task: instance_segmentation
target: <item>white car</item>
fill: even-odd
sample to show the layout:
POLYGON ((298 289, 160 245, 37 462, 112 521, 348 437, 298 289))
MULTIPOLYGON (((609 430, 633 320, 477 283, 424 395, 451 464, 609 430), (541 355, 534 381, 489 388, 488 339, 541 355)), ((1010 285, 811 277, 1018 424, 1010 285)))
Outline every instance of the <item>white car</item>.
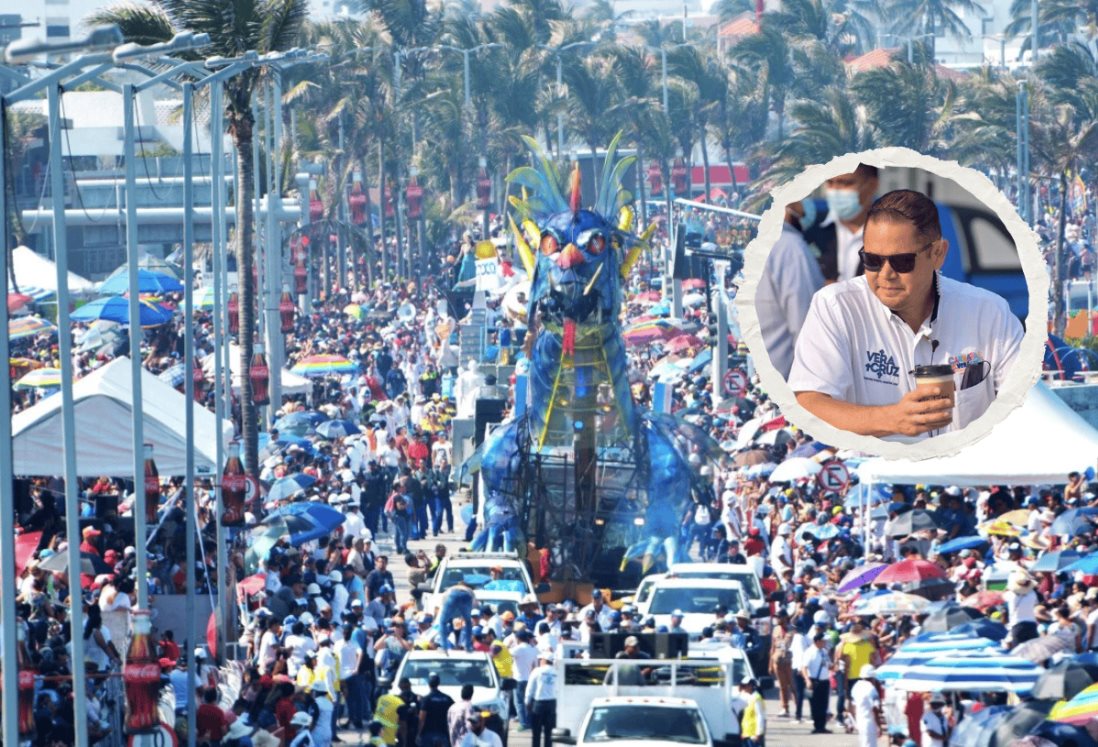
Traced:
POLYGON ((769 636, 771 625, 769 604, 766 599, 758 576, 751 565, 745 564, 711 563, 676 563, 670 567, 665 577, 670 578, 701 578, 739 581, 742 585, 752 612, 753 624, 762 636, 769 636))
POLYGON ((455 650, 445 653, 440 650, 413 650, 406 653, 394 677, 391 692, 399 695, 399 681, 408 677, 413 691, 421 697, 429 692, 428 679, 431 673, 438 673, 441 683, 439 689, 458 703, 462 686, 468 683, 474 687, 473 704, 477 708, 494 712, 506 717, 508 700, 501 688, 501 682, 494 665, 489 656, 483 652, 467 652, 455 650))
POLYGON ((639 609, 642 618, 653 617, 657 626, 671 626, 671 615, 676 609, 683 613, 682 627, 694 641, 699 638, 704 628, 716 623, 715 609, 722 605, 728 613, 735 614, 745 611, 750 612, 746 596, 741 583, 737 581, 699 578, 687 579, 664 577, 655 584, 644 605, 639 609))
MULTIPOLYGON (((679 747, 687 745, 713 746, 713 740, 702 712, 697 703, 691 699, 671 697, 658 697, 617 696, 596 698, 592 702, 573 743, 577 745, 613 745, 617 747, 679 747)), ((555 741, 566 741, 554 736, 555 741)))
POLYGON ((535 588, 525 563, 514 554, 492 553, 457 553, 445 557, 431 580, 419 587, 426 594, 423 601, 424 608, 437 614, 446 590, 463 581, 473 589, 478 603, 489 603, 497 613, 509 609, 515 613, 519 601, 526 595, 539 593, 539 589, 535 588), (502 572, 500 580, 492 581, 491 569, 495 567, 500 568, 502 572))

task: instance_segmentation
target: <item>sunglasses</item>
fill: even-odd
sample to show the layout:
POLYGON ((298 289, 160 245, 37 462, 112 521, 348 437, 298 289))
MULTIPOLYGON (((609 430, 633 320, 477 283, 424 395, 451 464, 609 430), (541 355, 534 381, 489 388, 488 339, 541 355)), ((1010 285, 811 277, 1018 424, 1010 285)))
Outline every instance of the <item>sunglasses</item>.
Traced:
POLYGON ((868 252, 863 249, 858 252, 865 270, 871 272, 877 272, 883 269, 883 265, 887 262, 896 273, 905 274, 912 272, 915 266, 917 255, 935 243, 936 239, 922 246, 915 252, 884 255, 868 252))

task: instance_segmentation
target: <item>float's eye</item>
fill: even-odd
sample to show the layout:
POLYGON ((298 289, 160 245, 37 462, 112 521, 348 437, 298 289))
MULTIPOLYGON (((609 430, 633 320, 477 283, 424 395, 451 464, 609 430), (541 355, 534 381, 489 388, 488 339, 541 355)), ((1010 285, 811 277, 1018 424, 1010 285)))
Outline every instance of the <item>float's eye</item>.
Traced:
POLYGON ((540 251, 545 256, 549 256, 558 252, 559 250, 559 240, 553 233, 547 232, 542 235, 540 242, 540 251))
POLYGON ((600 255, 605 248, 606 244, 605 236, 601 234, 594 234, 589 240, 586 246, 588 252, 593 255, 600 255))

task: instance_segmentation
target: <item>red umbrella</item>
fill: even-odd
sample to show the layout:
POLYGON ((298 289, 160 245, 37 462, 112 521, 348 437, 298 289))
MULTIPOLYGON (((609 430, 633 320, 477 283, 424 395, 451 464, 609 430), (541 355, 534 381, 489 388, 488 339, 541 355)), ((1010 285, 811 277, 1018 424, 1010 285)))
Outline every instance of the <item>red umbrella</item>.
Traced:
POLYGON ((688 278, 683 280, 682 281, 682 289, 686 290, 695 289, 704 289, 706 284, 704 280, 696 278, 688 278))
POLYGON ((705 347, 705 343, 694 335, 690 334, 685 334, 674 338, 665 343, 663 347, 668 352, 681 352, 691 348, 698 349, 705 347))
POLYGON ((941 567, 934 563, 920 559, 910 559, 894 563, 887 568, 876 578, 874 583, 889 585, 897 583, 902 584, 918 583, 931 579, 946 578, 946 573, 941 567))
POLYGON ((969 596, 963 600, 963 606, 975 608, 984 611, 990 608, 1004 604, 1004 598, 1002 592, 990 591, 985 590, 969 596))
POLYGON ((9 312, 14 311, 33 301, 32 297, 28 295, 17 293, 9 293, 7 297, 7 303, 9 312))

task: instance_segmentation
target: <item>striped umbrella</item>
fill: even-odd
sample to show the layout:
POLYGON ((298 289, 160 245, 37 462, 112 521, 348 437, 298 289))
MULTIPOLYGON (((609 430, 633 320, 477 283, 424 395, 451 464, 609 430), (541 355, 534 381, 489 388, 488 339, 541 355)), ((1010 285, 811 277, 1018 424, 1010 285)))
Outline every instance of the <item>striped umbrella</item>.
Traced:
POLYGON ((196 289, 193 295, 194 299, 194 305, 196 309, 205 310, 212 309, 214 305, 214 290, 212 286, 209 286, 196 289))
POLYGON ((859 616, 894 615, 917 615, 925 613, 931 602, 924 597, 900 592, 892 592, 887 594, 877 595, 856 604, 854 610, 859 616))
POLYGON ((357 365, 344 357, 337 355, 315 355, 304 358, 292 368, 292 372, 307 377, 321 377, 334 374, 354 373, 357 369, 357 365))
POLYGON ((902 677, 895 680, 894 687, 910 692, 961 691, 983 692, 994 691, 1004 691, 1024 695, 1031 691, 1044 670, 1030 661, 994 650, 986 651, 975 650, 967 653, 956 652, 932 659, 923 664, 907 668, 902 677))
POLYGON ((23 389, 61 387, 61 371, 57 368, 40 368, 31 371, 18 380, 14 385, 16 389, 23 389))
POLYGON ((965 655, 972 652, 1002 652, 1001 647, 994 641, 984 638, 946 633, 933 635, 924 640, 914 639, 901 646, 895 653, 877 672, 877 678, 883 680, 895 680, 906 676, 911 667, 923 665, 937 658, 952 655, 965 655))
POLYGON ((1092 719, 1098 716, 1098 682, 1087 687, 1065 703, 1054 708, 1050 716, 1051 720, 1059 722, 1085 726, 1092 719))
POLYGON ((17 340, 22 339, 46 332, 56 332, 56 326, 50 322, 37 316, 32 315, 9 320, 9 340, 17 340))

